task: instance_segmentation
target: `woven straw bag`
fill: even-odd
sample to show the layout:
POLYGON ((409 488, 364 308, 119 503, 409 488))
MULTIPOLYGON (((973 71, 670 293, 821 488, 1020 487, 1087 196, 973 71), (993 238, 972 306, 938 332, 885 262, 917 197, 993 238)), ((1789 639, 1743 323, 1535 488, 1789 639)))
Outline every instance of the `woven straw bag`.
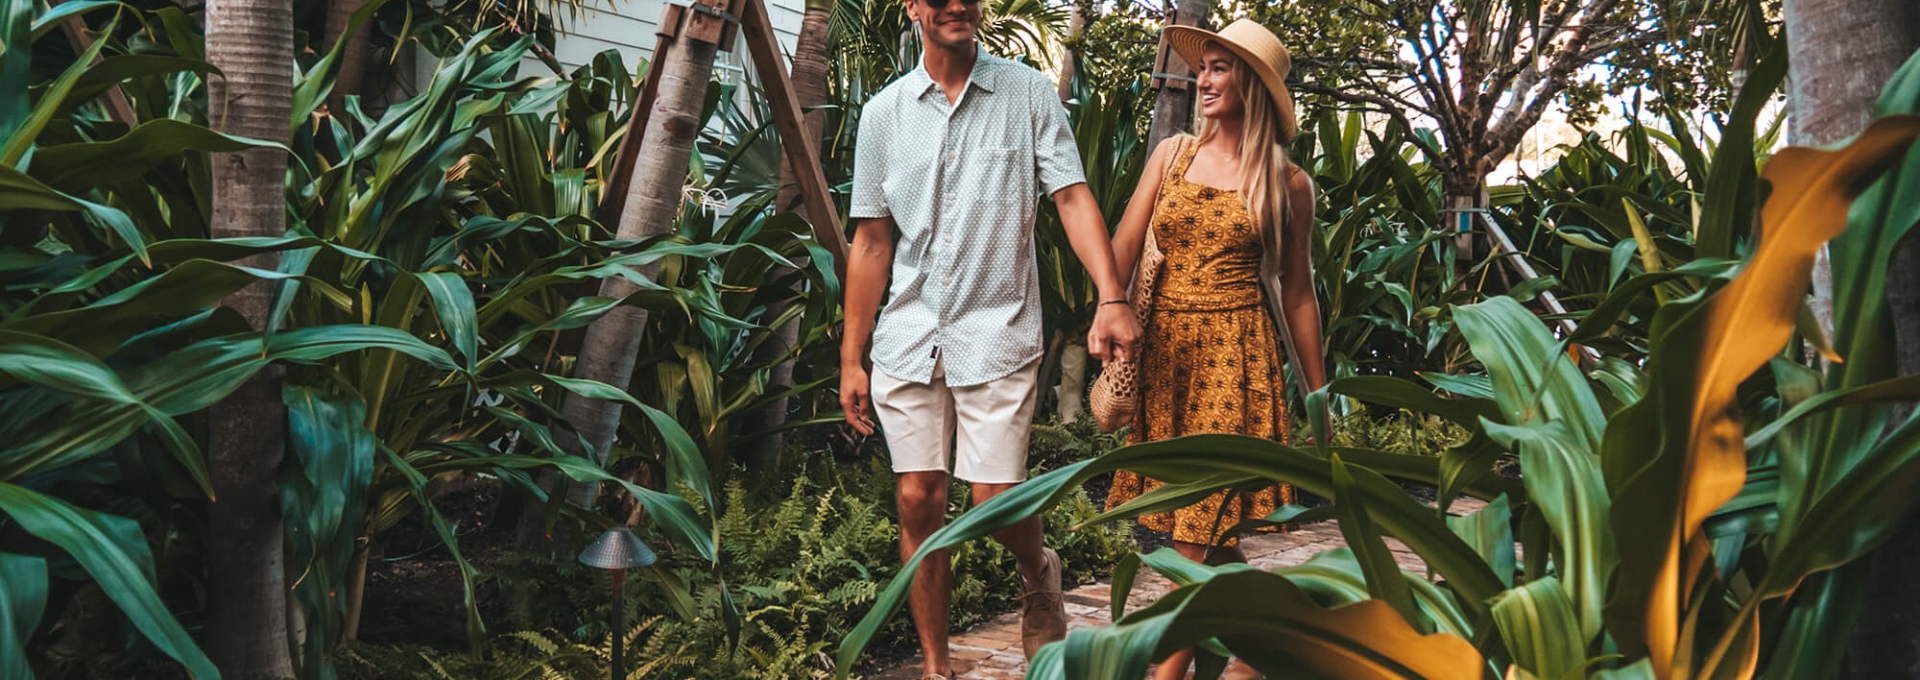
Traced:
MULTIPOLYGON (((1107 362, 1091 387, 1089 406, 1099 428, 1104 432, 1112 432, 1135 421, 1140 408, 1139 369, 1140 358, 1138 350, 1132 362, 1107 362)), ((1164 261, 1164 253, 1159 249, 1151 222, 1146 231, 1144 247, 1129 293, 1129 301, 1143 328, 1148 321, 1164 261)), ((1184 149, 1184 141, 1166 161, 1160 185, 1162 191, 1168 180, 1166 174, 1184 149)), ((1157 190, 1153 208, 1158 209, 1160 194, 1157 190)))

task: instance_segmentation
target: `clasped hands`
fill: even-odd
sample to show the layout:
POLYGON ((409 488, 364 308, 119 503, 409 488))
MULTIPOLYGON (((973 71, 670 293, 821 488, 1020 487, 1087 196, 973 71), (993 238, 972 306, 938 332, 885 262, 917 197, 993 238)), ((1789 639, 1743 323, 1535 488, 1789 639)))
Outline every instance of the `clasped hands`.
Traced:
POLYGON ((1128 304, 1101 304, 1098 308, 1087 337, 1088 353, 1104 363, 1116 361, 1124 363, 1138 360, 1139 341, 1143 333, 1136 314, 1128 304))

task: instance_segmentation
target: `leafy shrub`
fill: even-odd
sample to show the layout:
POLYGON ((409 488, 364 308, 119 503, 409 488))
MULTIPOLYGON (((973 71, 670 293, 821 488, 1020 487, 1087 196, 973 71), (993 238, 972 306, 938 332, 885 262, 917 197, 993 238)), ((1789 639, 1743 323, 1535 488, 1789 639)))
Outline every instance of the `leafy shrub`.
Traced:
MULTIPOLYGON (((880 587, 897 573, 900 562, 892 473, 881 458, 847 461, 816 453, 797 461, 782 482, 753 490, 737 479, 726 485, 716 526, 725 589, 708 566, 690 555, 664 554, 658 567, 629 573, 625 604, 629 619, 626 663, 631 678, 822 678, 831 672, 828 653, 870 607, 880 587), (728 635, 727 600, 740 612, 737 639, 728 635), (676 602, 674 591, 692 592, 691 600, 676 602)), ((517 632, 496 637, 478 656, 416 646, 395 647, 355 646, 341 654, 343 678, 587 678, 605 675, 610 656, 608 584, 604 574, 575 564, 509 555, 496 561, 485 586, 498 593, 503 611, 489 619, 517 632)), ((952 624, 956 630, 1013 609, 1019 593, 1014 557, 998 544, 985 539, 954 548, 952 624)), ((1136 547, 1123 524, 1071 529, 1099 512, 1082 489, 1046 515, 1047 544, 1062 553, 1068 585, 1093 581, 1136 547)), ((1116 438, 1082 424, 1041 424, 1034 431, 1035 466, 1041 469, 1097 455, 1115 446, 1116 438)), ((901 617, 882 631, 881 646, 904 651, 916 644, 910 622, 901 617)), ((969 507, 967 486, 956 482, 950 491, 950 514, 969 507)))

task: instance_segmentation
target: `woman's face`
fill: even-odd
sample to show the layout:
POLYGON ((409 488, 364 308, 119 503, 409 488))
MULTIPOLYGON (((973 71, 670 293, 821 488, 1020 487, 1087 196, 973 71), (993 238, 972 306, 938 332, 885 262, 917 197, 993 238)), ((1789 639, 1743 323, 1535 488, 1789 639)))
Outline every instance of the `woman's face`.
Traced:
POLYGON ((1235 54, 1217 45, 1209 45, 1203 56, 1203 63, 1196 66, 1197 72, 1196 76, 1200 110, 1202 115, 1215 120, 1243 116, 1243 102, 1241 98, 1239 85, 1235 80, 1234 73, 1239 60, 1235 54))

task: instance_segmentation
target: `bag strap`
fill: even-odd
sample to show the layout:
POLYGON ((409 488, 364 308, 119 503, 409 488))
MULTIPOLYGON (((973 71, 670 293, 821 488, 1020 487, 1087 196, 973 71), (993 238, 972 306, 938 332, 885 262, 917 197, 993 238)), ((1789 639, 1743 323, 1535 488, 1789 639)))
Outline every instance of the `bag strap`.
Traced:
MULTIPOLYGON (((1157 278, 1160 272, 1156 268, 1149 272, 1147 251, 1159 251, 1153 223, 1153 215, 1157 213, 1173 168, 1177 165, 1180 156, 1185 153, 1187 142, 1185 136, 1176 138, 1176 146, 1174 152, 1164 162, 1160 181, 1156 188, 1145 236, 1142 254, 1137 262, 1134 286, 1137 290, 1146 276, 1157 278)), ((1135 301, 1134 307, 1144 322, 1151 305, 1151 299, 1135 301)))

